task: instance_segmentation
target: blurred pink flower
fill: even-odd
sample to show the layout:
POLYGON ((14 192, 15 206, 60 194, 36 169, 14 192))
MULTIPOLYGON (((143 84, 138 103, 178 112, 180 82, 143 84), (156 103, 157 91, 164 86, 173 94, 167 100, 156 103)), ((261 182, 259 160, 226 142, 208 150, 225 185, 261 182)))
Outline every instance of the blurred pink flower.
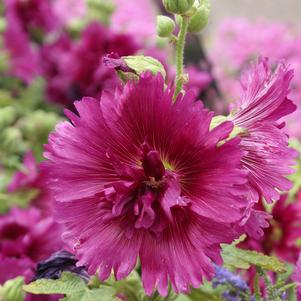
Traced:
POLYGON ((94 22, 88 25, 83 31, 79 41, 72 42, 67 35, 62 36, 54 43, 43 46, 41 53, 42 74, 47 79, 47 85, 46 89, 48 98, 52 101, 72 108, 74 101, 80 99, 84 96, 91 96, 99 98, 104 89, 114 88, 119 82, 118 78, 114 70, 109 69, 102 65, 102 60, 103 56, 112 52, 117 52, 120 56, 133 54, 140 48, 131 36, 123 34, 117 34, 109 30, 100 23, 94 22))
POLYGON ((54 0, 53 3, 53 9, 56 16, 62 25, 67 25, 74 21, 82 19, 86 17, 87 11, 87 4, 85 0, 54 0))
POLYGON ((24 276, 27 283, 33 278, 36 265, 38 262, 48 257, 57 250, 63 246, 60 238, 61 228, 59 225, 55 224, 51 217, 43 218, 39 210, 35 208, 24 209, 12 208, 9 213, 0 216, 0 284, 3 284, 7 280, 20 276, 24 276))
POLYGON ((40 209, 44 217, 51 214, 52 210, 52 198, 49 190, 45 184, 45 175, 40 169, 39 165, 36 161, 31 151, 28 151, 25 155, 23 160, 24 170, 17 171, 14 175, 11 181, 7 187, 8 191, 12 193, 18 191, 34 189, 37 190, 37 195, 31 202, 31 204, 40 209))
POLYGON ((126 33, 131 35, 136 38, 139 42, 144 41, 153 44, 155 43, 156 31, 156 23, 157 9, 154 1, 150 0, 141 0, 137 1, 131 0, 123 1, 125 0, 114 0, 115 6, 115 10, 111 18, 111 27, 114 31, 122 33, 126 33))
POLYGON ((173 90, 165 87, 161 75, 153 76, 147 73, 137 82, 130 82, 114 92, 103 94, 100 101, 87 97, 75 103, 78 114, 65 112, 72 122, 61 122, 50 136, 45 151, 46 160, 44 167, 49 179, 48 183, 55 196, 56 218, 67 227, 63 237, 74 249, 81 265, 87 266, 91 275, 98 270, 101 280, 107 279, 113 269, 118 280, 127 276, 133 270, 139 255, 142 269, 142 280, 147 294, 151 294, 156 287, 161 295, 167 295, 169 279, 175 292, 187 292, 191 286, 198 287, 204 277, 209 279, 215 272, 212 263, 221 264, 220 243, 229 243, 240 234, 233 229, 233 224, 239 223, 248 204, 244 197, 246 190, 240 187, 246 183, 245 173, 240 168, 242 153, 239 147, 239 139, 232 139, 222 144, 218 143, 229 136, 233 128, 232 122, 228 121, 209 131, 213 113, 204 109, 201 102, 194 102, 193 93, 186 93, 185 97, 179 96, 174 105, 172 100, 173 90))
POLYGON ((3 36, 4 38, 4 45, 10 56, 10 73, 15 76, 28 83, 39 73, 38 59, 38 55, 34 47, 31 43, 32 40, 52 30, 58 26, 57 20, 54 14, 49 0, 4 0, 4 4, 6 24, 6 28, 3 36))
POLYGON ((259 56, 269 57, 272 65, 276 65, 279 60, 285 59, 294 71, 294 78, 292 81, 292 85, 289 96, 293 99, 300 108, 288 118, 288 130, 290 134, 301 138, 301 132, 299 127, 301 116, 301 31, 296 27, 287 24, 258 19, 255 23, 242 18, 232 18, 223 22, 220 26, 214 39, 213 48, 210 52, 211 58, 214 64, 214 75, 219 80, 219 84, 224 94, 231 102, 236 99, 240 98, 241 89, 237 80, 248 64, 259 56))
POLYGON ((207 72, 203 71, 196 67, 191 65, 186 67, 185 71, 188 75, 189 77, 189 81, 184 86, 185 91, 191 90, 198 96, 208 87, 212 80, 212 76, 207 72))
MULTIPOLYGON (((297 242, 301 237, 301 200, 298 199, 291 203, 288 202, 287 195, 282 195, 279 201, 276 202, 272 210, 270 224, 264 231, 264 235, 256 239, 250 237, 244 242, 240 246, 247 249, 250 249, 262 252, 267 255, 276 255, 283 260, 294 264, 297 260, 301 249, 297 244, 297 242)), ((266 212, 266 210, 262 203, 255 204, 255 209, 259 212, 266 212)))

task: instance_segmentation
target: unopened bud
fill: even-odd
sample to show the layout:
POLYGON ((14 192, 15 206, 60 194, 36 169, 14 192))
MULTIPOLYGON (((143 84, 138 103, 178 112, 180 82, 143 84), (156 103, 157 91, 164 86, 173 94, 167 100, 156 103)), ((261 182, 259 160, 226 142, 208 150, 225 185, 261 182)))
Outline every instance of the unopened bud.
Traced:
POLYGON ((192 7, 195 1, 196 0, 163 0, 163 4, 166 10, 171 13, 178 14, 184 14, 189 11, 192 7))
POLYGON ((20 131, 17 127, 9 127, 4 130, 3 129, 2 136, 3 140, 2 141, 2 146, 6 151, 17 152, 23 151, 24 145, 22 138, 22 135, 20 131))
POLYGON ((0 130, 2 130, 6 127, 12 124, 16 117, 16 113, 13 107, 11 106, 6 106, 8 107, 1 108, 0 111, 0 130))
POLYGON ((189 22, 188 28, 188 32, 192 33, 196 33, 201 31, 202 30, 207 26, 210 12, 210 5, 209 0, 202 0, 200 5, 197 9, 196 13, 192 16, 189 22))
POLYGON ((159 37, 169 37, 173 32, 175 28, 175 24, 173 20, 170 18, 166 16, 158 16, 157 19, 157 33, 159 37))

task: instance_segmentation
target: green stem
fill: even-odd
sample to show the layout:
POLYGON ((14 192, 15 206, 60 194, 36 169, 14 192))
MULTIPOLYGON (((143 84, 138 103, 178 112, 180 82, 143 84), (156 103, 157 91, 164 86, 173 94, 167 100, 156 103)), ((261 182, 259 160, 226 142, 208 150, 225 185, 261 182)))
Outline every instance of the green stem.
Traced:
POLYGON ((184 76, 183 72, 184 68, 184 51, 185 43, 187 32, 189 22, 189 18, 185 16, 184 15, 181 19, 180 26, 180 30, 177 38, 176 47, 176 86, 173 99, 175 101, 178 95, 182 90, 184 80, 184 76))
POLYGON ((262 300, 261 299, 260 284, 260 277, 258 273, 258 271, 255 276, 254 285, 255 300, 258 301, 262 300))

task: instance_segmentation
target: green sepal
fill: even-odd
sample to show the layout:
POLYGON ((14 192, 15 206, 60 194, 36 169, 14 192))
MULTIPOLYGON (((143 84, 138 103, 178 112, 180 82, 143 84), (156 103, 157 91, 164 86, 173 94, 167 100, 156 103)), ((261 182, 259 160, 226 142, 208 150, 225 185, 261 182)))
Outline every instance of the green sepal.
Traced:
POLYGON ((166 72, 162 64, 157 60, 149 56, 138 55, 136 56, 123 56, 122 58, 130 69, 132 69, 136 74, 141 75, 144 71, 149 71, 153 74, 161 73, 164 78, 166 77, 166 72))

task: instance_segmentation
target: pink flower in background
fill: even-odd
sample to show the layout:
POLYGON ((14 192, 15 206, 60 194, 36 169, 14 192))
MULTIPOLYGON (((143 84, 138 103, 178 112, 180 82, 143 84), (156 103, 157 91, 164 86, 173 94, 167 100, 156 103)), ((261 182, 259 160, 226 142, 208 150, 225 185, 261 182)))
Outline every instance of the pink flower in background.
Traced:
POLYGON ((130 35, 118 34, 112 32, 98 22, 93 22, 88 25, 81 34, 80 40, 72 44, 70 38, 64 35, 52 44, 45 45, 41 51, 41 61, 43 72, 42 72, 47 81, 46 91, 48 96, 51 101, 67 106, 72 107, 74 101, 80 99, 84 96, 92 96, 98 98, 104 89, 114 88, 119 82, 118 78, 114 71, 103 66, 102 61, 103 56, 112 52, 117 52, 120 56, 133 54, 140 48, 130 35))
MULTIPOLYGON (((286 195, 282 195, 279 201, 275 203, 271 213, 270 225, 264 229, 264 235, 256 239, 250 237, 244 242, 240 246, 246 249, 250 249, 262 252, 267 255, 276 255, 283 260, 294 264, 297 260, 301 249, 297 244, 297 240, 301 238, 301 200, 296 200, 295 202, 289 203, 286 195)), ((267 212, 261 202, 255 205, 255 209, 259 212, 267 212)))
POLYGON ((84 18, 87 14, 87 4, 85 0, 54 0, 53 5, 53 9, 56 16, 60 21, 62 24, 67 25, 73 22, 84 18))
MULTIPOLYGON (((214 75, 219 80, 219 84, 224 94, 230 102, 240 97, 241 89, 237 80, 248 64, 259 56, 269 57, 272 65, 275 66, 279 60, 285 59, 294 71, 294 78, 289 96, 296 101, 297 105, 301 104, 301 32, 298 28, 282 23, 263 20, 259 20, 252 22, 242 18, 232 18, 223 22, 220 26, 215 36, 213 47, 209 53, 214 64, 214 75)), ((301 117, 301 109, 298 110, 288 118, 288 130, 291 135, 296 136, 300 138, 299 126, 301 117)))
POLYGON ((220 141, 228 137, 233 128, 232 122, 228 121, 209 131, 213 114, 203 108, 201 102, 195 102, 192 94, 188 92, 184 97, 178 97, 176 104, 172 102, 173 90, 165 89, 163 77, 144 74, 137 83, 131 82, 114 93, 104 93, 100 101, 87 97, 75 104, 78 114, 65 112, 72 122, 61 122, 50 136, 45 153, 46 160, 44 167, 48 174, 49 184, 56 198, 56 218, 67 227, 63 237, 74 249, 81 265, 87 266, 91 275, 98 270, 101 280, 108 279, 113 268, 117 281, 127 276, 133 270, 139 255, 142 268, 142 280, 147 294, 151 294, 156 287, 162 296, 167 294, 169 280, 175 292, 188 292, 190 285, 197 288, 204 277, 209 278, 214 274, 213 262, 221 265, 220 243, 229 243, 240 234, 233 229, 233 224, 239 223, 248 204, 243 195, 247 192, 240 187, 246 183, 245 172, 239 167, 242 153, 239 147, 239 139, 232 139, 220 145, 220 141))
POLYGON ((23 161, 24 170, 16 172, 13 177, 7 188, 9 192, 13 193, 13 192, 25 190, 29 190, 33 189, 37 190, 37 194, 31 202, 31 204, 40 209, 44 217, 51 214, 52 210, 52 197, 50 192, 45 184, 45 176, 43 172, 41 172, 39 165, 36 161, 31 151, 30 151, 25 154, 23 161))
POLYGON ((111 27, 113 31, 129 34, 136 38, 139 42, 144 41, 153 44, 155 43, 156 29, 156 24, 157 8, 154 1, 150 0, 141 0, 137 1, 131 0, 123 1, 125 0, 114 0, 115 6, 115 10, 111 18, 111 27), (153 41, 149 39, 151 37, 153 41))
POLYGON ((26 281, 30 281, 33 277, 36 263, 46 258, 63 246, 60 239, 61 227, 53 222, 52 218, 42 218, 40 211, 35 208, 23 209, 13 208, 10 212, 5 215, 0 215, 0 284, 3 284, 7 280, 12 279, 18 276, 24 276, 26 281))
POLYGON ((38 59, 38 55, 35 48, 31 43, 32 40, 39 39, 41 35, 49 32, 57 28, 58 24, 49 0, 4 0, 4 4, 6 24, 6 29, 3 36, 4 38, 4 45, 10 56, 11 69, 10 73, 15 76, 28 83, 39 73, 38 59))
POLYGON ((50 31, 54 29, 58 26, 57 20, 54 15, 52 6, 50 0, 4 0, 5 10, 5 16, 9 27, 10 25, 15 23, 19 25, 21 30, 25 33, 30 34, 32 33, 32 30, 40 30, 45 33, 50 31))
POLYGON ((186 91, 190 90, 194 91, 195 94, 198 95, 204 91, 205 91, 207 87, 208 87, 212 80, 212 77, 208 72, 200 70, 200 69, 194 66, 187 66, 185 70, 189 77, 189 81, 183 86, 186 91))
POLYGON ((262 195, 269 203, 274 200, 278 200, 280 196, 279 191, 288 191, 291 187, 291 183, 285 176, 295 171, 290 166, 295 165, 294 159, 297 155, 295 151, 288 147, 288 137, 283 131, 284 124, 280 124, 279 120, 283 117, 293 112, 297 107, 287 98, 290 82, 293 76, 293 71, 288 68, 284 63, 280 63, 276 68, 274 72, 271 71, 267 59, 260 59, 258 63, 244 73, 241 80, 242 90, 241 98, 234 104, 230 117, 234 124, 242 130, 241 137, 241 147, 244 151, 244 155, 241 161, 244 169, 248 170, 248 178, 250 186, 250 199, 255 203, 262 195))

